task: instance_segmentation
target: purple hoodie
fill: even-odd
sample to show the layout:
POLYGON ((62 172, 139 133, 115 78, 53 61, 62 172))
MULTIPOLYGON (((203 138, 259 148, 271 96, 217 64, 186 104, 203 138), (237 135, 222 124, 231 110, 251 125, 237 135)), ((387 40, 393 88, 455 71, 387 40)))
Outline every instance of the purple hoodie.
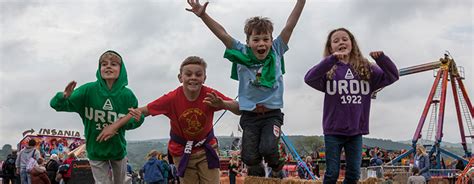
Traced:
POLYGON ((372 92, 378 89, 391 84, 399 79, 398 70, 393 62, 386 55, 381 55, 376 61, 377 65, 371 63, 371 77, 369 81, 361 80, 349 63, 345 64, 339 61, 335 56, 332 55, 327 57, 308 71, 305 77, 305 82, 310 86, 320 91, 325 93, 323 115, 323 125, 324 135, 342 135, 347 136, 364 135, 369 133, 369 120, 371 96, 372 92), (338 65, 333 80, 329 80, 326 74, 334 65, 338 65))

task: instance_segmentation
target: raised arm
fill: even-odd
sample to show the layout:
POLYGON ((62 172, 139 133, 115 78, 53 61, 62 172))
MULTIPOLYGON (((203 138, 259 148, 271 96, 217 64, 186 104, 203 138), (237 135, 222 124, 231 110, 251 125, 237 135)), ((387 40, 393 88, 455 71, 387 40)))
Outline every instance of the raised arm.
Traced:
POLYGON ((282 30, 280 34, 280 36, 285 44, 288 44, 289 40, 294 29, 298 21, 304 7, 306 0, 297 0, 297 2, 290 15, 287 20, 285 27, 282 30))
POLYGON ((75 91, 74 87, 75 88, 77 83, 74 81, 70 81, 63 92, 59 92, 52 98, 50 102, 50 106, 57 111, 73 112, 77 112, 79 113, 83 110, 84 102, 84 94, 86 93, 87 89, 86 85, 81 86, 77 89, 75 91))
POLYGON ((202 5, 200 4, 199 0, 187 0, 188 4, 192 7, 190 8, 186 8, 186 10, 193 13, 197 16, 201 18, 201 19, 217 38, 221 40, 226 47, 226 48, 231 49, 233 40, 231 36, 227 33, 223 26, 222 26, 216 21, 212 18, 206 13, 206 9, 209 2, 207 2, 202 5))
POLYGON ((393 61, 381 51, 374 51, 369 54, 376 62, 378 66, 373 68, 373 78, 374 76, 373 82, 374 80, 373 89, 375 90, 389 85, 393 83, 399 79, 399 73, 397 68, 393 61))
POLYGON ((325 58, 319 63, 311 68, 306 74, 304 78, 305 83, 319 91, 325 92, 326 88, 325 79, 326 73, 331 70, 331 69, 336 63, 339 57, 344 57, 339 54, 334 54, 325 58))

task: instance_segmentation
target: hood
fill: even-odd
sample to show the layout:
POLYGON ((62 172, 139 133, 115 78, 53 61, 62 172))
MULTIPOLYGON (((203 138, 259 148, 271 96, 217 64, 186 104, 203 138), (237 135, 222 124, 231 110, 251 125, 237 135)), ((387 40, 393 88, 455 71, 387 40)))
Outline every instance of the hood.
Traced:
POLYGON ((23 151, 23 153, 28 154, 32 153, 35 149, 35 147, 33 147, 27 146, 23 151))
POLYGON ((127 74, 125 66, 124 61, 121 55, 116 52, 112 50, 109 50, 105 52, 99 57, 98 69, 96 73, 97 82, 101 85, 100 86, 99 92, 100 91, 102 95, 107 96, 112 95, 110 96, 115 96, 116 94, 120 92, 120 90, 127 86, 128 84, 127 74), (114 83, 112 87, 113 88, 109 90, 105 81, 105 80, 102 79, 100 71, 101 70, 100 59, 105 53, 113 53, 119 56, 121 61, 121 66, 120 73, 118 77, 114 83))

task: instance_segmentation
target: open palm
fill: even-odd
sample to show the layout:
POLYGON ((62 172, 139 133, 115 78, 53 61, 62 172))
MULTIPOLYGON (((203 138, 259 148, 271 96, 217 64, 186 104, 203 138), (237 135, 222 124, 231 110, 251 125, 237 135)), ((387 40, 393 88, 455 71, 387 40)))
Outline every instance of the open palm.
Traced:
POLYGON ((69 98, 72 93, 73 92, 75 87, 77 83, 75 81, 71 81, 66 87, 63 93, 63 97, 65 98, 69 98))
POLYGON ((222 98, 218 96, 215 92, 210 92, 212 93, 207 93, 207 96, 204 98, 203 103, 204 103, 213 107, 222 107, 224 106, 224 102, 222 98))
POLYGON ((199 0, 187 0, 188 4, 192 7, 190 8, 186 8, 187 11, 193 12, 196 16, 201 17, 205 11, 209 2, 207 2, 202 5, 200 4, 199 0))

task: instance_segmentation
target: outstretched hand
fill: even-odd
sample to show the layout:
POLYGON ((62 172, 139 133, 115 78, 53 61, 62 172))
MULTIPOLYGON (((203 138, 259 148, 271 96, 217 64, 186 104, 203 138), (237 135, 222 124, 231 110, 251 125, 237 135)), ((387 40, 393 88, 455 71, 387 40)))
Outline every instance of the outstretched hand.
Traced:
POLYGON ((380 56, 384 54, 383 51, 373 51, 374 52, 370 52, 369 56, 370 55, 374 60, 379 58, 380 56))
POLYGON ((101 142, 106 141, 115 135, 117 132, 114 127, 110 125, 105 127, 104 127, 101 132, 97 137, 96 140, 97 142, 101 142))
POLYGON ((218 107, 216 108, 223 107, 224 107, 224 102, 222 98, 218 96, 217 95, 214 91, 210 93, 207 93, 207 97, 204 98, 203 103, 204 103, 213 107, 218 107))
POLYGON ((202 5, 201 4, 199 1, 200 0, 187 0, 188 4, 192 7, 190 8, 186 8, 187 11, 192 12, 197 16, 200 17, 205 13, 207 6, 209 2, 207 2, 202 5))
POLYGON ((74 81, 70 81, 72 82, 69 82, 65 89, 63 93, 63 97, 65 98, 69 98, 72 93, 73 92, 75 87, 77 83, 74 81))
POLYGON ((118 129, 123 126, 132 118, 134 118, 137 123, 140 119, 142 114, 142 110, 141 112, 140 109, 129 108, 129 112, 126 116, 122 117, 113 123, 103 128, 101 132, 97 137, 96 140, 97 142, 101 142, 106 141, 112 137, 116 134, 118 129))

